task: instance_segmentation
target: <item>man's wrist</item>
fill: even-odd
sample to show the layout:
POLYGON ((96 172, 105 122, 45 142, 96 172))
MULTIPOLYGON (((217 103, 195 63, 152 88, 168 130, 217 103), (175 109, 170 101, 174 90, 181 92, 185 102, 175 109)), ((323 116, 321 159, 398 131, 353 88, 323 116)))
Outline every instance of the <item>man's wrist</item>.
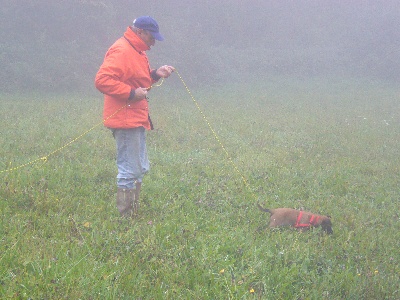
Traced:
POLYGON ((161 77, 162 76, 157 75, 157 69, 155 69, 151 71, 151 77, 154 81, 158 81, 161 77))
POLYGON ((128 100, 130 100, 134 99, 135 95, 135 90, 132 88, 130 92, 130 94, 128 100))

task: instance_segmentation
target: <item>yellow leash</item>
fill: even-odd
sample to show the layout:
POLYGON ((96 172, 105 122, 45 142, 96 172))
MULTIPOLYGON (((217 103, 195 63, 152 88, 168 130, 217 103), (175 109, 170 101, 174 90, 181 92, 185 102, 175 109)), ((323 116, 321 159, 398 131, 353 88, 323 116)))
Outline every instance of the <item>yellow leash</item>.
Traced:
MULTIPOLYGON (((250 187, 244 175, 240 171, 238 167, 237 167, 229 153, 226 149, 218 135, 211 125, 192 93, 183 79, 179 72, 175 68, 175 71, 197 108, 206 123, 213 134, 215 138, 223 150, 227 158, 232 165, 235 170, 240 176, 246 187, 251 191, 250 187)), ((44 163, 46 163, 49 157, 61 151, 67 147, 74 143, 93 130, 104 123, 104 122, 112 117, 120 111, 126 107, 126 105, 124 105, 107 118, 100 122, 95 125, 72 140, 61 147, 51 152, 45 156, 36 159, 24 164, 15 167, 0 171, 0 174, 15 171, 19 169, 23 168, 41 161, 44 163)), ((161 82, 157 84, 151 86, 146 90, 149 90, 153 87, 159 87, 164 83, 164 78, 162 78, 161 82)))
MULTIPOLYGON (((69 142, 61 147, 53 151, 45 156, 41 157, 24 164, 15 167, 0 171, 0 174, 8 172, 12 172, 20 169, 34 164, 40 161, 44 163, 46 163, 49 157, 57 153, 62 151, 65 148, 74 143, 81 138, 93 130, 101 125, 120 111, 126 107, 126 105, 124 105, 116 111, 111 115, 102 121, 98 123, 69 142)), ((160 87, 163 83, 164 79, 163 77, 161 81, 159 84, 155 84, 145 89, 149 90, 148 91, 153 87, 160 87)))
POLYGON ((61 151, 65 148, 72 144, 102 124, 107 120, 116 114, 126 106, 125 104, 124 106, 119 109, 107 118, 104 120, 95 125, 88 130, 84 132, 80 135, 61 147, 53 151, 45 156, 41 157, 24 164, 20 165, 16 167, 7 169, 2 171, 0 171, 0 174, 8 172, 10 172, 23 168, 38 162, 41 161, 44 163, 46 163, 49 157, 61 151))
POLYGON ((250 186, 247 181, 245 177, 236 165, 228 151, 226 149, 218 135, 211 125, 206 116, 202 110, 185 82, 182 77, 176 69, 175 71, 183 84, 186 90, 192 99, 197 108, 202 116, 204 120, 207 124, 209 128, 212 132, 215 138, 223 150, 227 158, 232 165, 235 170, 240 176, 243 182, 248 189, 252 194, 255 199, 257 199, 256 195, 251 191, 250 186))

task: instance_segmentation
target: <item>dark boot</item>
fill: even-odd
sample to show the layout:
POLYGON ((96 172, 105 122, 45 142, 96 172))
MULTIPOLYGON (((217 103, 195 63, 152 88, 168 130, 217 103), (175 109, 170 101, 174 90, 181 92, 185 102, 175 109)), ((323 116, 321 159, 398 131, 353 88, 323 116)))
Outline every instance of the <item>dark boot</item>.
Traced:
POLYGON ((117 198, 116 203, 117 203, 117 207, 122 217, 128 217, 132 216, 133 209, 132 208, 135 195, 135 191, 134 189, 130 189, 118 188, 117 194, 117 198))
POLYGON ((140 204, 139 203, 140 194, 141 186, 141 182, 136 182, 136 187, 134 199, 133 206, 133 216, 137 216, 138 214, 140 204))

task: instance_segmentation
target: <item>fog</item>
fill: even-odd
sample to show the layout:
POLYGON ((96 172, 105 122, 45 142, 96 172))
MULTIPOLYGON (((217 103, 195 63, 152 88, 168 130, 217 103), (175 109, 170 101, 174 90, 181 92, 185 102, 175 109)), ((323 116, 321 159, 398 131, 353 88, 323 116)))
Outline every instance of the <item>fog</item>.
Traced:
POLYGON ((137 16, 150 15, 157 20, 165 40, 156 44, 148 53, 152 67, 164 64, 174 65, 192 85, 203 87, 211 85, 238 84, 267 80, 276 76, 291 78, 348 78, 388 82, 397 85, 400 79, 400 1, 385 1, 257 1, 193 1, 93 1, 70 1, 8 1, 2 1, 0 16, 1 33, 0 60, 2 67, 0 75, 0 89, 4 92, 56 91, 65 92, 94 92, 93 79, 108 47, 119 37, 137 16))

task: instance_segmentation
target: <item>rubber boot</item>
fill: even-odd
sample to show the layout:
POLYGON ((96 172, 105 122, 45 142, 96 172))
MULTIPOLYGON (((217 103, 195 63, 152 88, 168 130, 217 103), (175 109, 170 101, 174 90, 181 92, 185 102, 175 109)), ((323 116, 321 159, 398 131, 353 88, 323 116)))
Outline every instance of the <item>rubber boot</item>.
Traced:
POLYGON ((121 216, 124 217, 128 217, 132 216, 133 210, 132 208, 135 195, 135 191, 134 189, 130 189, 118 188, 117 193, 117 197, 116 202, 118 211, 119 211, 121 216))
POLYGON ((136 188, 134 197, 133 208, 133 215, 135 218, 138 214, 140 204, 139 203, 140 194, 141 186, 141 182, 136 182, 136 188))

